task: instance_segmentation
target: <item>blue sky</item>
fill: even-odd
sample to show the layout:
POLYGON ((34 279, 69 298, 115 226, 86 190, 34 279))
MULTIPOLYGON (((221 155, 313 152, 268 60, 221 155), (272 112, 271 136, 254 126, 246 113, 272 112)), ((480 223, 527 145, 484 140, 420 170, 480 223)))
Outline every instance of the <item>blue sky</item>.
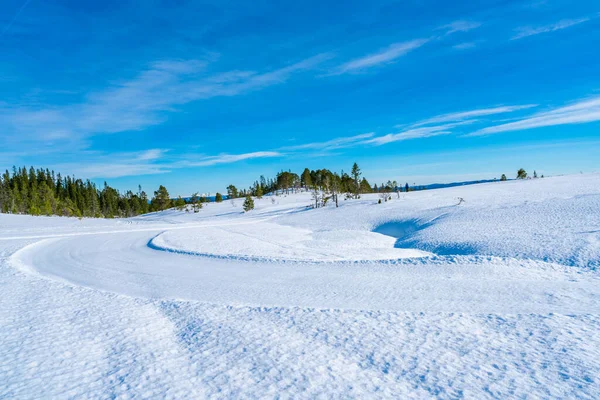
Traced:
POLYGON ((355 2, 290 1, 252 2, 216 1, 4 1, 0 20, 0 168, 10 168, 13 164, 43 166, 126 189, 141 185, 149 192, 164 183, 172 194, 222 191, 229 182, 245 187, 262 174, 268 177, 283 169, 301 172, 304 167, 348 170, 355 160, 373 184, 389 179, 418 184, 499 177, 503 172, 512 177, 520 166, 549 175, 600 170, 600 3, 591 0, 571 1, 554 0, 449 2, 424 0, 355 2))

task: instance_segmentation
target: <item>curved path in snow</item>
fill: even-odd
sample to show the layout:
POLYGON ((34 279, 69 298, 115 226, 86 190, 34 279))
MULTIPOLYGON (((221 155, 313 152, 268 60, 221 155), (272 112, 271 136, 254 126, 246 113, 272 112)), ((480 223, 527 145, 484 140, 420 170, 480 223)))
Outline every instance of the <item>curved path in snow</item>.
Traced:
POLYGON ((19 251, 10 260, 18 268, 82 286, 139 297, 194 300, 218 304, 236 305, 285 306, 326 309, 331 308, 370 310, 427 311, 491 313, 588 313, 597 312, 600 306, 600 290, 595 277, 576 270, 532 260, 519 260, 490 257, 458 256, 398 260, 393 262, 376 261, 315 263, 306 262, 248 261, 237 259, 215 258, 161 251, 149 247, 150 240, 165 229, 143 229, 130 231, 92 234, 44 239, 19 251))

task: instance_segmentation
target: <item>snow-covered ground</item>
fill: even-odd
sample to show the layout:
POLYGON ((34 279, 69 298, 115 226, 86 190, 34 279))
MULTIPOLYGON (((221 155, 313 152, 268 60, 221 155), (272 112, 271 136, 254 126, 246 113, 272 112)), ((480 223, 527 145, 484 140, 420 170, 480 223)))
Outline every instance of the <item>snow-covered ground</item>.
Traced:
POLYGON ((483 398, 529 397, 540 398, 599 398, 600 382, 600 174, 493 183, 409 193, 379 205, 374 194, 316 210, 306 209, 312 198, 306 193, 256 200, 257 209, 244 215, 240 201, 208 205, 197 214, 171 210, 126 220, 94 220, 0 215, 0 398, 149 397, 184 398, 346 397, 483 398))

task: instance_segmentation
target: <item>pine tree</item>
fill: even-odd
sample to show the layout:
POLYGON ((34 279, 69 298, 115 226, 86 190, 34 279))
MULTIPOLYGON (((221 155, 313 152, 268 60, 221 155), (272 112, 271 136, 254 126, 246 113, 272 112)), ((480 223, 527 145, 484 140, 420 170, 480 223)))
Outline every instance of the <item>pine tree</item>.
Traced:
POLYGON ((185 208, 186 204, 185 200, 180 196, 177 196, 179 197, 175 200, 174 205, 175 206, 177 210, 181 211, 185 208))
POLYGON ((520 168, 517 173, 517 179, 526 179, 527 177, 527 172, 522 168, 520 168))
POLYGON ((151 204, 153 207, 154 211, 161 211, 167 209, 171 207, 171 201, 167 189, 162 185, 160 185, 158 190, 154 192, 154 198, 152 199, 151 204))
POLYGON ((248 212, 254 209, 254 202, 251 196, 247 195, 243 204, 243 208, 245 212, 248 212))
POLYGON ((307 189, 311 187, 312 183, 311 173, 309 169, 307 168, 305 168, 301 176, 301 184, 303 188, 307 189))
POLYGON ((507 181, 507 178, 505 174, 502 174, 501 179, 500 177, 500 181, 507 181))
POLYGON ((217 192, 215 196, 215 202, 220 203, 223 201, 223 197, 221 193, 217 192))
POLYGON ((200 197, 199 197, 197 192, 191 195, 190 202, 192 204, 192 208, 194 212, 195 213, 199 212, 199 211, 203 206, 201 202, 200 201, 200 197))
POLYGON ((351 175, 353 179, 354 183, 354 190, 355 198, 359 198, 360 188, 360 181, 361 171, 356 162, 353 165, 351 172, 351 175))
POLYGON ((366 178, 363 177, 363 178, 360 184, 360 192, 363 193, 371 193, 372 191, 372 189, 369 182, 368 182, 366 178))
POLYGON ((233 199, 238 197, 238 189, 232 184, 227 187, 227 195, 229 199, 233 199))
POLYGON ((339 202, 338 197, 342 187, 342 181, 340 176, 336 173, 330 175, 330 186, 332 194, 333 199, 335 202, 336 208, 339 207, 339 202))

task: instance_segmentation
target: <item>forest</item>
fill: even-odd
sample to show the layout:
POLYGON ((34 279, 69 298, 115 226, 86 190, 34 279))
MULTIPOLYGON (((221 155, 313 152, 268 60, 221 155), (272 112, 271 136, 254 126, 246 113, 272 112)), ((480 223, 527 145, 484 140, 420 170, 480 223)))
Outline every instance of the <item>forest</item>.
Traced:
MULTIPOLYGON (((182 208, 190 203, 195 212, 201 208, 203 203, 213 201, 220 202, 226 199, 252 196, 260 198, 266 194, 280 195, 309 190, 331 195, 327 197, 323 194, 321 198, 333 198, 336 203, 338 194, 345 193, 347 198, 357 198, 363 193, 388 193, 402 190, 394 180, 372 186, 363 176, 358 166, 355 162, 350 172, 333 172, 327 169, 310 170, 306 167, 300 175, 289 171, 281 171, 273 178, 268 179, 262 176, 246 189, 239 189, 231 183, 226 189, 226 194, 216 193, 214 197, 206 195, 200 196, 197 192, 187 198, 171 198, 166 187, 162 185, 150 196, 139 186, 136 192, 129 190, 121 192, 105 183, 99 188, 89 179, 83 180, 70 175, 64 176, 48 169, 30 167, 12 168, 12 173, 7 170, 0 176, 0 212, 16 214, 45 215, 104 218, 131 217, 151 212, 164 210, 173 207, 182 208)), ((408 183, 404 190, 409 190, 408 183)))

